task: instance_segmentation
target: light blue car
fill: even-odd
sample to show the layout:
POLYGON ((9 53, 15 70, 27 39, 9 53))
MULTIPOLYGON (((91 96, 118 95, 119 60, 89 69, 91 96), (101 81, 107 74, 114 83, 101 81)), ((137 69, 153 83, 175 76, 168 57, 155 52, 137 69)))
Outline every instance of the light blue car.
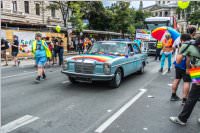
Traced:
POLYGON ((147 58, 147 54, 142 54, 137 44, 132 42, 119 42, 107 41, 103 41, 101 42, 95 42, 94 44, 86 54, 70 57, 66 58, 64 61, 62 72, 68 76, 71 83, 75 83, 78 81, 109 81, 111 86, 114 88, 118 88, 120 85, 123 78, 127 76, 136 72, 143 73, 147 58))

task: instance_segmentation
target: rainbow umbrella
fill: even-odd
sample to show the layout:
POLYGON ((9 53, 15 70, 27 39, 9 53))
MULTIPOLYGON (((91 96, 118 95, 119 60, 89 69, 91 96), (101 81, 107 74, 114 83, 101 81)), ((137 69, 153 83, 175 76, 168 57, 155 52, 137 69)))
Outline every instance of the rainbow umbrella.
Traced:
POLYGON ((166 33, 167 32, 170 34, 174 42, 179 36, 180 38, 180 33, 174 29, 170 27, 159 27, 155 29, 154 29, 151 34, 153 38, 154 38, 160 41, 160 39, 161 41, 163 37, 166 33))

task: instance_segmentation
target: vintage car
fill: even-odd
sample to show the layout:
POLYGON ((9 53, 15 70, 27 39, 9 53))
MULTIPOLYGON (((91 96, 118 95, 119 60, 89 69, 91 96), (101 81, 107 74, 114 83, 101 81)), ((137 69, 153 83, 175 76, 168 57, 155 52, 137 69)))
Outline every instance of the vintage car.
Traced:
POLYGON ((78 81, 109 81, 111 86, 115 88, 119 87, 123 78, 131 74, 136 72, 143 73, 147 58, 147 54, 145 54, 141 53, 140 49, 136 43, 130 42, 121 42, 107 41, 103 41, 101 42, 95 42, 93 46, 89 49, 87 53, 81 55, 69 57, 64 60, 64 64, 62 69, 62 73, 66 74, 69 78, 70 82, 75 83, 78 81))

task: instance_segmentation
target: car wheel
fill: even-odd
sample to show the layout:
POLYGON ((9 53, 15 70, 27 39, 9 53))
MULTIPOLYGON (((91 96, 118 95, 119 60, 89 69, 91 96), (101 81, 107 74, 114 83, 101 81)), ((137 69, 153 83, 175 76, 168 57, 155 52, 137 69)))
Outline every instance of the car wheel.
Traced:
POLYGON ((144 64, 142 62, 142 65, 139 71, 138 72, 139 74, 143 74, 144 72, 144 64))
POLYGON ((116 72, 115 71, 115 76, 114 77, 110 83, 110 86, 114 88, 118 88, 120 86, 122 79, 122 73, 121 69, 118 68, 116 72))
POLYGON ((72 77, 68 77, 70 82, 73 83, 77 83, 77 81, 72 77))

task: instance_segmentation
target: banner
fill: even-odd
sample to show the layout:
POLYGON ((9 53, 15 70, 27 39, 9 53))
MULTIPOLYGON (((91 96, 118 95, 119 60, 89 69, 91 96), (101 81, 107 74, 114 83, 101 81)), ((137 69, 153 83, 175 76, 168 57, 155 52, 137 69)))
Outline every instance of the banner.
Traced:
POLYGON ((149 40, 151 39, 151 31, 150 31, 143 29, 137 29, 136 32, 136 39, 149 40))
MULTIPOLYGON (((13 36, 14 35, 18 36, 19 44, 19 48, 20 52, 26 53, 30 53, 31 52, 32 42, 34 39, 35 41, 35 32, 13 32, 13 36)), ((42 33, 42 36, 45 37, 45 35, 46 34, 42 33)))

